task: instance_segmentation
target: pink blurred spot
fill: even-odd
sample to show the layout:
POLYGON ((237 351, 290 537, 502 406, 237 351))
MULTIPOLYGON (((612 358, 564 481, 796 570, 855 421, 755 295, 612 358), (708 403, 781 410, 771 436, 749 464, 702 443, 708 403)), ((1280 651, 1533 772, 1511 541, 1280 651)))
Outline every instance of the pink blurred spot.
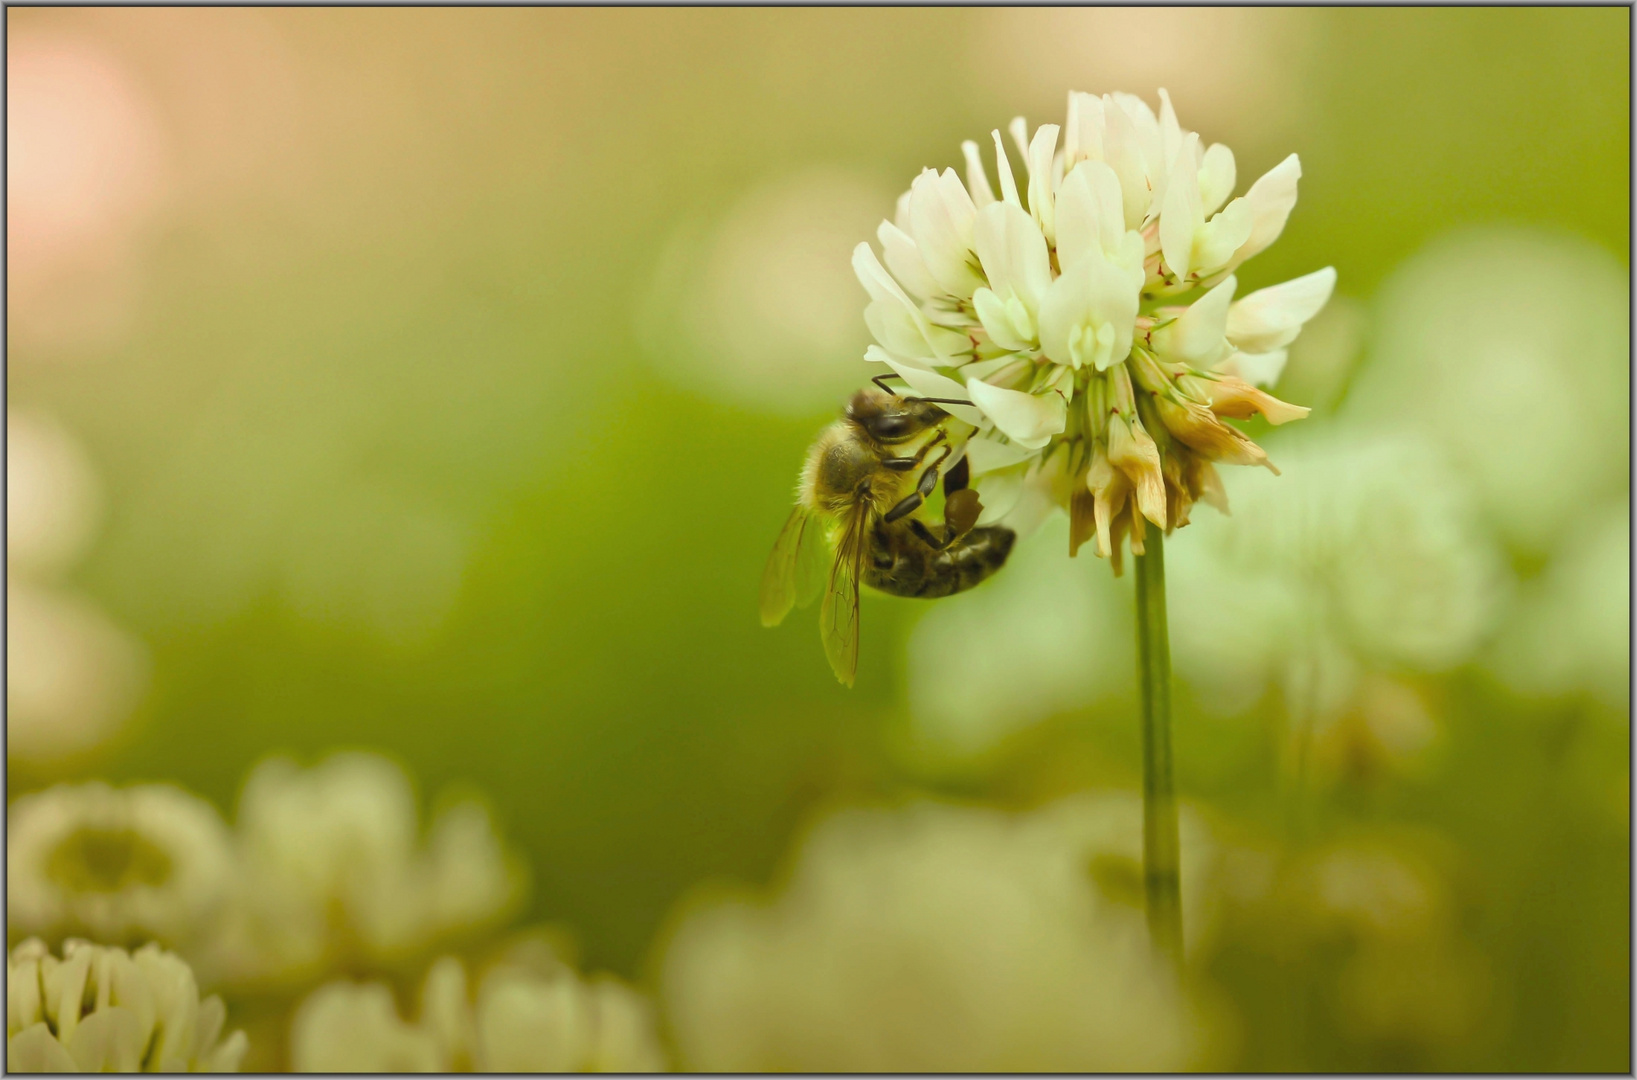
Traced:
POLYGON ((37 36, 14 38, 8 46, 8 251, 14 276, 48 275, 73 263, 102 262, 123 244, 164 195, 164 135, 152 100, 115 59, 88 42, 37 36))

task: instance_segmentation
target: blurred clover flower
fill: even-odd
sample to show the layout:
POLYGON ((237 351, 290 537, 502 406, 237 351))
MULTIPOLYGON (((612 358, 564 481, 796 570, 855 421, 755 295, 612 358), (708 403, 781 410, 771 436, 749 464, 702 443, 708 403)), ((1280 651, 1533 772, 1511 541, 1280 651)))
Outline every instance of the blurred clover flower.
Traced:
POLYGON ((381 983, 332 982, 313 992, 299 1007, 292 1022, 290 1040, 292 1068, 304 1072, 454 1071, 499 1072, 665 1072, 665 1060, 657 1040, 651 1006, 641 995, 611 976, 583 979, 541 942, 526 941, 485 971, 473 1002, 464 965, 451 955, 440 958, 428 972, 422 988, 420 1017, 414 1024, 399 1018, 390 988, 381 983))
POLYGON ((60 960, 36 937, 20 944, 7 958, 7 1069, 22 1072, 236 1072, 247 1046, 243 1031, 221 1038, 226 1012, 220 997, 200 999, 193 973, 186 962, 150 943, 132 953, 79 940, 65 942, 60 960))
POLYGON ((10 808, 7 830, 8 930, 55 940, 67 934, 83 934, 108 943, 127 943, 151 937, 176 944, 195 935, 216 914, 226 895, 233 870, 228 829, 209 803, 172 786, 144 785, 115 789, 99 781, 80 785, 61 785, 19 798, 10 808))
POLYGON ((1630 635, 1630 504, 1626 501, 1607 503, 1596 515, 1589 515, 1583 531, 1564 543, 1540 576, 1522 588, 1520 602, 1485 660, 1490 671, 1512 690, 1535 697, 1586 693, 1617 710, 1629 705, 1631 666, 1630 635))
MULTIPOLYGON (((1150 950, 1143 912, 1140 805, 1135 795, 1079 796, 1024 816, 928 803, 891 811, 845 810, 820 823, 803 843, 787 883, 776 898, 698 903, 682 917, 664 953, 662 974, 666 1011, 685 1067, 704 1071, 899 1072, 934 1071, 1173 1071, 1199 1064, 1211 1041, 1199 1007, 1179 997, 1165 967, 1150 950)), ((1190 864, 1188 917, 1198 923, 1213 860, 1210 842, 1190 815, 1183 815, 1183 846, 1190 864)))
POLYGON ((226 985, 252 986, 305 981, 343 964, 397 964, 424 952, 444 938, 495 925, 513 912, 522 895, 526 875, 521 860, 505 848, 484 805, 470 800, 452 803, 433 821, 424 847, 421 843, 414 794, 404 770, 386 758, 364 753, 338 753, 306 771, 284 757, 265 760, 252 771, 241 796, 236 825, 237 873, 224 924, 200 964, 226 985))
POLYGON ((1417 433, 1443 450, 1484 513, 1511 546, 1534 554, 1548 553, 1563 542, 1598 504, 1624 500, 1629 486, 1630 274, 1613 254, 1583 239, 1531 229, 1490 227, 1464 230, 1436 240, 1392 275, 1381 288, 1370 356, 1351 388, 1342 413, 1374 425, 1417 433))
MULTIPOLYGON (((1379 704, 1413 727, 1415 710, 1381 689, 1370 673, 1397 677, 1445 670, 1470 658, 1489 634, 1512 580, 1466 489, 1433 446, 1412 437, 1352 429, 1288 441, 1282 449, 1287 474, 1276 483, 1249 473, 1237 476, 1228 491, 1247 512, 1202 523, 1194 542, 1175 551, 1170 571, 1177 672, 1197 687, 1202 701, 1221 712, 1236 712, 1255 704, 1269 684, 1278 686, 1292 715, 1315 726, 1318 735, 1353 708, 1379 704)), ((1411 750, 1426 742, 1410 733, 1401 743, 1411 750)))
POLYGON ((83 555, 95 533, 100 513, 100 493, 94 469, 79 441, 56 421, 44 414, 7 410, 7 562, 9 571, 40 580, 58 577, 83 555))
POLYGON ((55 764, 103 745, 127 717, 143 679, 142 650, 94 604, 64 588, 59 579, 81 558, 95 533, 100 508, 95 472, 77 440, 56 421, 42 414, 7 411, 7 757, 39 766, 55 764))
POLYGON ((1336 276, 1330 267, 1235 300, 1236 268, 1277 239, 1296 201, 1300 164, 1292 154, 1235 199, 1236 168, 1232 151, 1182 128, 1163 89, 1159 115, 1137 96, 1070 93, 1066 126, 1042 125, 1031 138, 1021 117, 1009 129, 1027 175, 1020 189, 999 132, 993 133, 1000 197, 996 198, 976 143, 965 142, 966 183, 952 170, 924 170, 878 230, 885 266, 867 243, 854 249, 853 268, 871 299, 864 316, 876 341, 865 357, 888 365, 918 394, 972 401, 949 410, 978 428, 966 451, 990 521, 1003 520, 1021 533, 1032 530, 1055 505, 1071 512, 1070 554, 1089 538, 1118 571, 1124 537, 1142 554, 1145 521, 1166 532, 1187 523, 1193 502, 1204 499, 1226 509, 1214 463, 1271 465, 1262 449, 1225 420, 1262 415, 1276 425, 1307 414, 1257 388, 1278 378, 1290 343, 1329 298, 1336 276))
POLYGON ((1298 963, 1293 956, 1315 959, 1324 990, 1321 998, 1339 1034, 1362 1047, 1389 1048, 1398 1061, 1408 1049, 1429 1066, 1440 1067, 1438 1057, 1467 1040, 1493 1002, 1495 979, 1479 949, 1463 936, 1453 884, 1457 877, 1456 856, 1447 841, 1430 833, 1369 831, 1344 837, 1302 852, 1288 852, 1276 872, 1261 879, 1261 888, 1237 894, 1231 918, 1251 917, 1256 931, 1251 937, 1284 952, 1283 963, 1298 963))

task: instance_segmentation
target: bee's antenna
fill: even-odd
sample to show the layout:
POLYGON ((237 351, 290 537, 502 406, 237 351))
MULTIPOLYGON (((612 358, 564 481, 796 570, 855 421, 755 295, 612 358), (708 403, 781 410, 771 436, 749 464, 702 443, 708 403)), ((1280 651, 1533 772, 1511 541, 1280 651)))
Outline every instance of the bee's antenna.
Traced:
POLYGON ((895 373, 888 373, 874 377, 870 380, 883 391, 910 402, 923 402, 939 404, 950 404, 968 406, 972 406, 973 402, 965 400, 924 397, 905 396, 885 385, 885 380, 904 377, 895 373))

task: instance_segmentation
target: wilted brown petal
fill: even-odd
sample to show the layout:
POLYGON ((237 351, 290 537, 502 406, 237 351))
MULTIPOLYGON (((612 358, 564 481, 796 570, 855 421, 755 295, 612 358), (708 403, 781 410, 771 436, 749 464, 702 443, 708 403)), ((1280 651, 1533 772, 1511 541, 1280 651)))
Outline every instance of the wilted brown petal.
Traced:
POLYGON ((1230 514, 1229 504, 1220 476, 1209 461, 1196 457, 1191 459, 1192 466, 1189 486, 1196 499, 1207 503, 1225 515, 1230 514))
POLYGON ((1235 419, 1247 419, 1259 413, 1275 426, 1305 417, 1311 412, 1309 408, 1285 402, 1234 376, 1223 376, 1204 383, 1210 398, 1210 409, 1218 415, 1235 419))
POLYGON ((1241 465, 1264 465, 1277 473, 1260 447, 1241 433, 1225 424, 1206 406, 1190 401, 1175 401, 1163 396, 1155 400, 1166 428, 1181 441, 1213 461, 1241 465))
POLYGON ((1109 423, 1108 461, 1127 475, 1134 490, 1137 503, 1143 515, 1163 529, 1167 521, 1164 481, 1162 477, 1160 455, 1152 439, 1138 420, 1115 417, 1109 423))
POLYGON ((1083 486, 1071 495, 1070 506, 1070 556, 1075 557, 1081 545, 1097 534, 1097 527, 1095 509, 1095 498, 1091 491, 1083 486))
POLYGON ((1099 444, 1096 448, 1087 478, 1088 487, 1094 498, 1094 513, 1100 558, 1116 558, 1116 574, 1118 574, 1118 542, 1111 532, 1112 522, 1125 504, 1130 484, 1124 473, 1113 467, 1103 446, 1099 444))

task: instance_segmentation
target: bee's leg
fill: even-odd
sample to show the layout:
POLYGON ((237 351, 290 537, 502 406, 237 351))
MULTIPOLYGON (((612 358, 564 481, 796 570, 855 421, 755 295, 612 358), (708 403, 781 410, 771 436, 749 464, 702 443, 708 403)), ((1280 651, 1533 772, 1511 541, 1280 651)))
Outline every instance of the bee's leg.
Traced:
MULTIPOLYGON (((915 455, 908 457, 889 457, 882 460, 883 467, 896 472, 907 472, 912 470, 920 464, 929 450, 943 442, 946 436, 944 432, 939 431, 934 438, 928 441, 915 455)), ((929 486, 922 494, 930 494, 931 489, 929 486)), ((947 457, 948 449, 943 456, 947 457)))
POLYGON ((917 492, 925 498, 930 496, 937 485, 939 477, 939 469, 953 451, 946 445, 937 460, 922 473, 917 485, 917 492))
POLYGON ((907 523, 912 532, 933 550, 944 550, 971 531, 982 511, 982 507, 976 492, 970 489, 962 489, 946 502, 944 536, 940 540, 925 523, 917 519, 912 519, 907 523))
MULTIPOLYGON (((938 459, 921 474, 915 491, 890 509, 884 517, 885 522, 895 522, 921 506, 937 486, 940 466, 953 451, 946 445, 938 459)), ((923 455, 931 444, 927 447, 923 447, 917 458, 923 455)))
POLYGON ((893 507, 884 515, 883 520, 888 523, 895 522, 917 509, 924 503, 926 497, 917 491, 906 497, 893 507))
POLYGON ((963 455, 961 459, 948 472, 944 474, 943 481, 944 492, 946 497, 957 491, 964 490, 969 486, 970 476, 970 467, 967 457, 963 455))
POLYGON ((909 527, 916 536, 934 550, 943 550, 957 538, 952 530, 947 530, 948 535, 942 540, 938 539, 928 527, 921 521, 913 518, 909 523, 909 527))

